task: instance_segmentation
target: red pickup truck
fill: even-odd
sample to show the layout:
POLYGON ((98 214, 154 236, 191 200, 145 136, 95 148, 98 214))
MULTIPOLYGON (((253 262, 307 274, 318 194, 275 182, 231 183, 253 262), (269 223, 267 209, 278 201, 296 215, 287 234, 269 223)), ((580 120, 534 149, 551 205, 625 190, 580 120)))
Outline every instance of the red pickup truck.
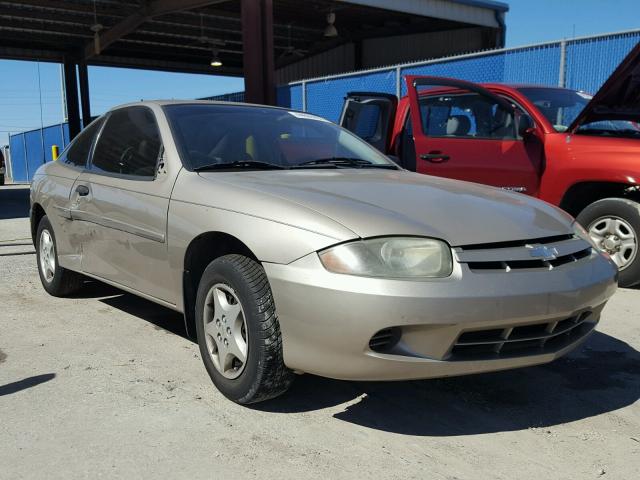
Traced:
POLYGON ((598 246, 609 253, 620 269, 620 286, 631 286, 640 282, 640 125, 640 43, 620 65, 595 96, 564 88, 529 85, 479 84, 454 79, 422 76, 406 76, 408 95, 399 100, 393 95, 368 92, 348 93, 339 123, 394 158, 402 167, 421 173, 487 184, 535 196, 562 208, 578 219, 598 246))

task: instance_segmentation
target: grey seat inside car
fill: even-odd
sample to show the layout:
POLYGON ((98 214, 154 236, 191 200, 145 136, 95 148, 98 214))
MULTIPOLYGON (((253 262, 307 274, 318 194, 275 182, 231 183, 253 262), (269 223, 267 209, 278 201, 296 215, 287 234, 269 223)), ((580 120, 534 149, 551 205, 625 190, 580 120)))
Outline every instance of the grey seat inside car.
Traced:
POLYGON ((446 126, 446 135, 451 136, 467 136, 471 128, 471 123, 468 117, 464 115, 453 115, 448 118, 446 126))

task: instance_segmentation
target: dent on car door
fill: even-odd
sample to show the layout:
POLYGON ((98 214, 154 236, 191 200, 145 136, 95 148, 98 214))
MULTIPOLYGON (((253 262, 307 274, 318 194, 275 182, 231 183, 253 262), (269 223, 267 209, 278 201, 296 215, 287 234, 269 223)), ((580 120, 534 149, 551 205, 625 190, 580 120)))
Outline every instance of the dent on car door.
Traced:
POLYGON ((406 76, 410 102, 410 111, 416 155, 416 171, 423 173, 487 184, 534 195, 538 190, 543 158, 543 151, 539 142, 532 138, 522 139, 517 123, 526 117, 507 99, 473 83, 448 78, 406 76))
MULTIPOLYGON (((56 162, 47 163, 45 175, 33 182, 34 196, 43 207, 56 234, 58 260, 63 267, 75 270, 80 269, 83 236, 85 232, 82 225, 73 222, 71 214, 76 199, 73 193, 78 178, 85 167, 88 161, 93 143, 102 123, 102 119, 98 119, 83 130, 63 152, 56 162)), ((32 225, 34 232, 38 225, 32 225)))
POLYGON ((75 193, 82 207, 76 210, 74 215, 77 219, 91 225, 90 237, 83 247, 82 271, 170 303, 175 303, 175 294, 170 287, 166 237, 168 204, 175 175, 166 169, 157 169, 163 151, 159 128, 153 111, 149 107, 135 106, 116 110, 110 113, 95 146, 89 170, 81 176, 75 193))

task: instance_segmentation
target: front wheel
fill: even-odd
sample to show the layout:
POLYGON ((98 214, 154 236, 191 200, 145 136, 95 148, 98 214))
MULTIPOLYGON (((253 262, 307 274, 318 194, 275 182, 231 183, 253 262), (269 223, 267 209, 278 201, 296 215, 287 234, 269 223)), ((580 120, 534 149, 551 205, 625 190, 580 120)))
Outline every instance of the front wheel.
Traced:
POLYGON ((609 198, 597 201, 585 208, 577 217, 578 222, 585 227, 593 241, 597 244, 599 248, 609 254, 620 270, 619 283, 621 287, 630 287, 640 282, 640 256, 639 252, 640 216, 640 203, 631 200, 619 198, 609 198))
POLYGON ((288 389, 293 379, 293 373, 284 365, 280 328, 270 287, 264 270, 260 264, 249 258, 239 255, 227 255, 212 261, 203 273, 198 289, 196 304, 196 323, 198 342, 204 364, 215 386, 228 398, 236 403, 247 404, 267 400, 283 393, 288 389))

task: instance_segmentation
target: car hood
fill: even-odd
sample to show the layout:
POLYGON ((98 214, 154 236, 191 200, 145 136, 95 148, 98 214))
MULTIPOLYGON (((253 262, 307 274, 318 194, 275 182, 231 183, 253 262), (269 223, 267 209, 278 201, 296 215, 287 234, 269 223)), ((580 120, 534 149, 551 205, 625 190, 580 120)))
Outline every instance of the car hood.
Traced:
POLYGON ((625 120, 640 122, 640 42, 626 57, 602 86, 569 127, 569 131, 575 132, 581 125, 597 121, 608 120, 625 120))
POLYGON ((571 217, 553 206, 526 196, 476 184, 423 175, 404 171, 337 169, 333 170, 313 170, 234 172, 209 172, 199 174, 204 178, 233 185, 235 195, 243 196, 242 189, 248 189, 279 198, 284 203, 295 203, 302 208, 294 214, 286 208, 288 218, 283 218, 277 207, 270 212, 271 219, 304 228, 315 222, 314 215, 328 217, 362 238, 391 235, 415 235, 441 238, 453 246, 542 238, 571 232, 571 217))

